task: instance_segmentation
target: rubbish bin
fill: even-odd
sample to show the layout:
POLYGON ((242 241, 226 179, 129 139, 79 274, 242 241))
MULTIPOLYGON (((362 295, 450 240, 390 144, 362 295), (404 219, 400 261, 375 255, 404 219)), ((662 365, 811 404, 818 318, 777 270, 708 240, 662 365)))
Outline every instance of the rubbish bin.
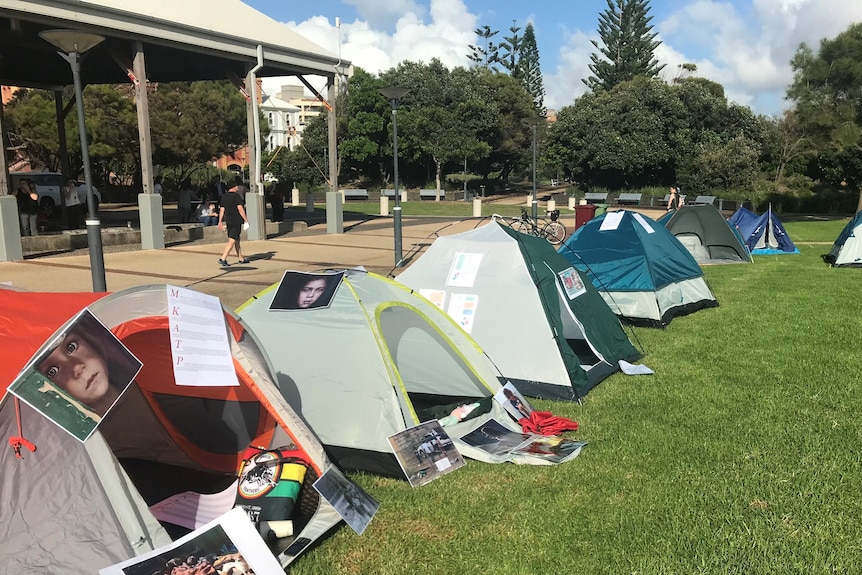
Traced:
POLYGON ((593 204, 584 204, 575 206, 575 229, 577 229, 595 217, 597 205, 593 204))

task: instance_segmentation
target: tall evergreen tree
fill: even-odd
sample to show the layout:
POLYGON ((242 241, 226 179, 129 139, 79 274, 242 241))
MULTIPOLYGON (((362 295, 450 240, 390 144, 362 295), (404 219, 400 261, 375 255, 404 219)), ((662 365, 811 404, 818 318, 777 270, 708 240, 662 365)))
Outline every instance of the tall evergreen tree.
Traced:
POLYGON ((546 109, 544 103, 545 90, 543 84, 543 79, 540 67, 539 55, 534 30, 532 23, 528 23, 521 43, 521 53, 518 66, 519 72, 518 78, 533 100, 533 105, 537 115, 546 116, 546 109))
POLYGON ((516 21, 513 20, 513 25, 509 28, 511 35, 503 38, 504 41, 500 43, 499 48, 504 52, 498 59, 501 64, 509 73, 513 77, 518 79, 521 75, 520 67, 521 53, 523 42, 523 38, 519 36, 520 28, 516 25, 516 21))
POLYGON ((499 61, 499 46, 490 40, 500 32, 497 30, 493 30, 487 25, 473 31, 480 40, 476 45, 468 45, 471 52, 468 56, 469 59, 483 67, 490 68, 494 63, 499 61))
POLYGON ((654 51, 661 44, 656 39, 657 33, 652 32, 649 0, 607 0, 608 8, 599 17, 598 30, 602 45, 595 41, 591 42, 599 52, 591 55, 589 68, 593 75, 583 81, 592 90, 609 90, 621 82, 631 80, 637 76, 656 77, 663 68, 654 57, 654 51))

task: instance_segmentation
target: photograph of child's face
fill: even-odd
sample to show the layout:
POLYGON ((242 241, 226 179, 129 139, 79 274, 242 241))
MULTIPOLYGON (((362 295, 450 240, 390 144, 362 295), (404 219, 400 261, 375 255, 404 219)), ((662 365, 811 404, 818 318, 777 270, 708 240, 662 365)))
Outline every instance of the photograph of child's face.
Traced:
POLYGON ((300 288, 296 306, 303 309, 311 307, 320 297, 324 293, 327 283, 325 278, 317 278, 308 281, 300 288))
POLYGON ((331 304, 343 277, 344 273, 320 273, 316 274, 296 271, 285 272, 272 300, 269 309, 278 311, 289 310, 310 310, 329 307, 331 304))
POLYGON ((37 366, 38 370, 71 396, 103 414, 118 396, 118 391, 110 385, 108 366, 104 357, 78 332, 72 331, 67 334, 56 348, 37 366), (104 410, 97 408, 107 402, 104 410))
POLYGON ((8 390, 81 441, 88 438, 138 374, 143 365, 116 336, 86 308, 66 326, 62 332, 54 336, 31 361, 28 366, 10 386, 8 390))

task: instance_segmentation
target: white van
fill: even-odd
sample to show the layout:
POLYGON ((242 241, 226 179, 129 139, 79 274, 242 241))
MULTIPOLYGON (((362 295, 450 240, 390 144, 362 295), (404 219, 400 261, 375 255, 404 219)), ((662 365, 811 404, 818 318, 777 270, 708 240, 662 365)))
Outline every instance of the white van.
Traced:
MULTIPOLYGON (((39 204, 44 213, 49 216, 62 205, 60 196, 64 180, 62 174, 55 172, 10 172, 11 188, 13 194, 17 192, 20 180, 28 179, 35 185, 39 198, 39 204)), ((85 183, 76 181, 77 189, 84 214, 87 210, 87 188, 85 183)), ((101 199, 101 193, 93 186, 93 193, 97 212, 101 199)))

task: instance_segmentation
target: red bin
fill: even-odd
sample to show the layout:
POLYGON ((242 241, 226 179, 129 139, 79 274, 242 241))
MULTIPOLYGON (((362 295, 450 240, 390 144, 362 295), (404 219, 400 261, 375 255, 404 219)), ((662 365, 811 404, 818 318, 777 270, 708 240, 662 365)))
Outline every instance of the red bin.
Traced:
POLYGON ((595 217, 596 210, 597 206, 593 204, 587 204, 583 205, 575 205, 575 229, 577 229, 595 217))

